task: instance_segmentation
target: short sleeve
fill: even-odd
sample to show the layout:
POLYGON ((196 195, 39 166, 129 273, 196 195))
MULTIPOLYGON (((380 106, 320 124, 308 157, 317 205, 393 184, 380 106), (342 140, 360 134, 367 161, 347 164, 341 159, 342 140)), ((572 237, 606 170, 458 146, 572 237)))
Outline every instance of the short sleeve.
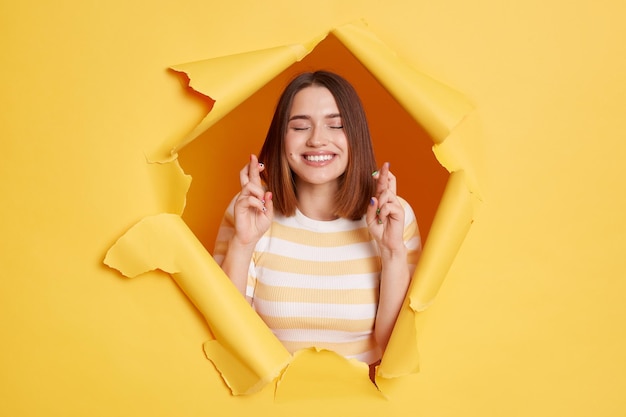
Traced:
POLYGON ((398 197, 404 209, 405 213, 403 239, 408 251, 407 254, 407 259, 409 266, 410 275, 412 276, 418 263, 422 248, 421 237, 416 217, 412 208, 408 202, 402 198, 398 197))
POLYGON ((228 249, 228 242, 235 235, 234 218, 234 204, 236 199, 236 195, 229 204, 223 216, 217 235, 213 252, 213 256, 216 262, 221 266, 228 249))

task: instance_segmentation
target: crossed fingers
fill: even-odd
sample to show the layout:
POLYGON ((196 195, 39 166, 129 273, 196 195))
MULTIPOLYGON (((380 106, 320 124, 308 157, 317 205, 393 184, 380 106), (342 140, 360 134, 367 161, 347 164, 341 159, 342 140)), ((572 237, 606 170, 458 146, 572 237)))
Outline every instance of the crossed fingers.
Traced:
POLYGON ((240 172, 240 182, 242 189, 240 195, 240 199, 246 199, 249 207, 254 207, 262 211, 266 211, 265 204, 265 196, 266 192, 262 184, 260 174, 265 168, 263 164, 258 162, 256 155, 250 155, 250 161, 240 172))
POLYGON ((383 224, 383 219, 386 219, 391 213, 397 211, 389 205, 397 203, 396 192, 397 187, 396 182, 396 177, 390 172, 389 168, 390 164, 386 161, 383 165, 380 171, 375 171, 372 175, 376 181, 375 200, 377 204, 376 217, 379 224, 383 224))
POLYGON ((376 180, 376 198, 384 191, 389 190, 394 194, 396 194, 396 177, 391 173, 389 168, 390 166, 389 162, 385 162, 382 167, 380 171, 375 171, 372 175, 376 180))

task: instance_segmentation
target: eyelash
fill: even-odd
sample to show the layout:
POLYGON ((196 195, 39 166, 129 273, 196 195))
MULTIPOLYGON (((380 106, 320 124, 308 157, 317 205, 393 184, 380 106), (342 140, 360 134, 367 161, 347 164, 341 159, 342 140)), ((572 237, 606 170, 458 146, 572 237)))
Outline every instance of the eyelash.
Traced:
MULTIPOLYGON (((291 128, 296 131, 304 131, 310 128, 306 127, 304 128, 296 127, 291 128)), ((338 125, 340 126, 329 126, 329 128, 334 129, 343 129, 343 125, 338 125)))

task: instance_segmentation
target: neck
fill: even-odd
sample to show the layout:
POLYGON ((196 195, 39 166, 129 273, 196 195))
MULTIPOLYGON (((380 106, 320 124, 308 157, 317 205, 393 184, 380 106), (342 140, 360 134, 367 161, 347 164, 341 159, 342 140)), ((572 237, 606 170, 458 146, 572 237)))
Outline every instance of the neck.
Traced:
POLYGON ((337 183, 318 185, 304 184, 299 184, 297 188, 298 209, 307 217, 316 220, 328 221, 329 220, 334 220, 338 217, 334 213, 335 201, 335 197, 337 189, 337 183))

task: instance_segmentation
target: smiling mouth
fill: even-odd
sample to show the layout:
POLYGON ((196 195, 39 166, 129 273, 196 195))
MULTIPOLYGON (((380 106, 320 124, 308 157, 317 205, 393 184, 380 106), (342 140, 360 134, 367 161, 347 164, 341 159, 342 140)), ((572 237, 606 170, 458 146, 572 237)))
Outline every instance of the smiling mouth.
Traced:
POLYGON ((327 154, 323 155, 304 155, 304 159, 310 162, 322 162, 329 161, 334 158, 334 154, 327 154))

